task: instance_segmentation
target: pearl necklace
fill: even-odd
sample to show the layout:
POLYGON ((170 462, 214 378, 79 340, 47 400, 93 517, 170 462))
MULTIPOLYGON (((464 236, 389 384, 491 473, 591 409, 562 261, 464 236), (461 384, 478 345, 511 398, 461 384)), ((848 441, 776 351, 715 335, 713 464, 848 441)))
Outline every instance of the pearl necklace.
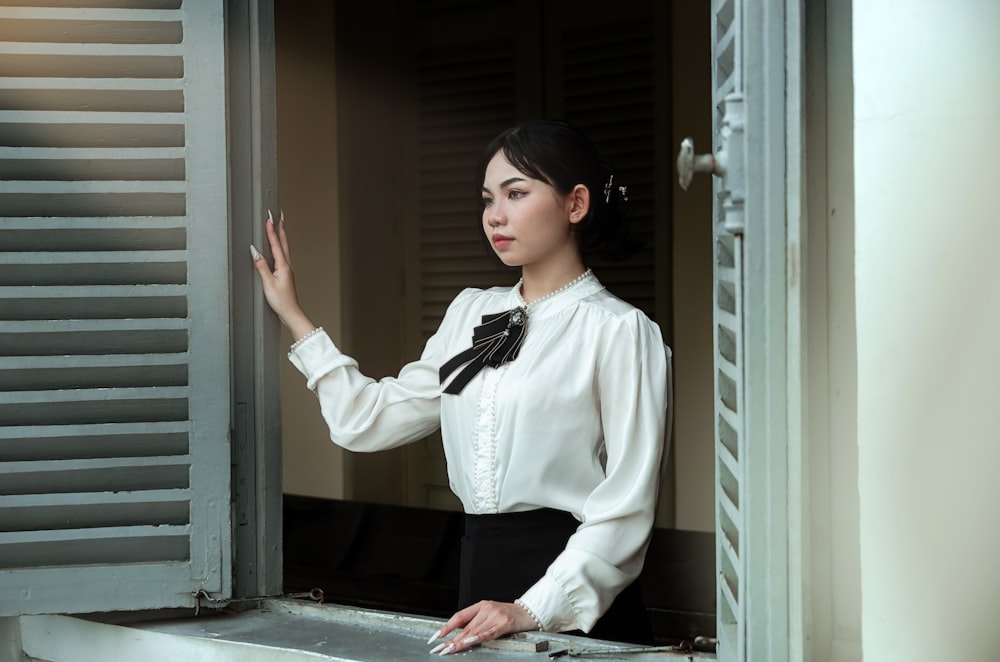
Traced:
POLYGON ((521 294, 521 290, 523 282, 523 276, 517 283, 515 287, 519 301, 527 308, 533 307, 548 299, 552 298, 570 289, 587 278, 592 274, 592 270, 589 268, 579 276, 558 289, 543 296, 535 299, 530 302, 526 302, 521 294))

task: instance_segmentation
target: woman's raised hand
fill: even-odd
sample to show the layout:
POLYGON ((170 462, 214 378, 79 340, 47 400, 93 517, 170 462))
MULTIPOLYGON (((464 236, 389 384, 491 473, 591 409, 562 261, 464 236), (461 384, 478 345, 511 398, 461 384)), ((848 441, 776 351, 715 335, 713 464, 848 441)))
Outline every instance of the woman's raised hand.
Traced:
POLYGON ((454 631, 461 630, 448 641, 436 645, 430 652, 445 655, 461 652, 475 646, 508 634, 537 629, 538 624, 530 613, 518 604, 489 601, 481 601, 458 612, 429 640, 428 644, 445 637, 454 631))
POLYGON ((249 246, 254 266, 259 274, 267 303, 291 333, 294 339, 302 338, 317 328, 307 317, 299 304, 291 262, 290 248, 285 229, 283 213, 279 214, 279 219, 276 224, 270 210, 265 225, 265 230, 274 260, 273 272, 267 261, 253 245, 249 246))

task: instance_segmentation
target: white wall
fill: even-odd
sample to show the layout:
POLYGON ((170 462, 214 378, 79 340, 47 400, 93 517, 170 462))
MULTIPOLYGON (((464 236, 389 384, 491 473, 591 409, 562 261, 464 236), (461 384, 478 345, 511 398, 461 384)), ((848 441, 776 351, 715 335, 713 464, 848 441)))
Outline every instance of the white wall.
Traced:
POLYGON ((857 359, 855 329, 855 241, 853 127, 853 83, 850 4, 840 1, 809 2, 807 22, 807 84, 808 224, 807 286, 808 474, 802 477, 808 496, 808 517, 801 525, 807 530, 808 558, 804 560, 808 639, 803 644, 805 659, 811 662, 844 662, 862 659, 857 420, 857 359))
POLYGON ((936 660, 1000 660, 1000 513, 1000 436, 997 415, 1000 404, 1000 286, 996 269, 1000 232, 997 197, 1000 108, 997 66, 1000 61, 1000 4, 992 0, 918 1, 867 0, 854 3, 855 155, 859 480, 861 511, 862 613, 864 659, 878 662, 936 660))

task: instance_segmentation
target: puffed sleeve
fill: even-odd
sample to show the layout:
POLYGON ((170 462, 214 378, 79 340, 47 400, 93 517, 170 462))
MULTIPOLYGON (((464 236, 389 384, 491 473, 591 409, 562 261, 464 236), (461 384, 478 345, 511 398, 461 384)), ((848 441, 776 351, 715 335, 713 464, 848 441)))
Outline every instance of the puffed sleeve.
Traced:
POLYGON ((653 526, 664 447, 667 402, 668 357, 658 328, 638 310, 615 319, 617 323, 606 328, 597 376, 606 459, 605 477, 589 495, 583 507, 583 521, 544 576, 519 599, 547 631, 583 630, 588 633, 620 592, 640 575, 653 526))
POLYGON ((440 427, 440 388, 438 368, 446 360, 448 332, 456 311, 462 308, 475 290, 466 290, 453 300, 437 332, 427 341, 420 359, 404 366, 397 376, 375 380, 361 373, 355 360, 340 351, 325 332, 321 331, 295 345, 289 355, 290 362, 307 378, 307 385, 317 396, 333 442, 352 451, 369 452, 394 448, 422 438, 440 427))

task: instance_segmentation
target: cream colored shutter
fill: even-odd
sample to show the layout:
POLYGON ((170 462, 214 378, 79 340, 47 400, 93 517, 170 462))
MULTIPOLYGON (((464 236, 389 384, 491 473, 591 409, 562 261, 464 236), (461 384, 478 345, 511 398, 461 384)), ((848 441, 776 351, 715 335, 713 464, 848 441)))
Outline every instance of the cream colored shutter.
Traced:
POLYGON ((200 589, 222 598, 231 592, 228 281, 223 2, 216 0, 79 1, 44 8, 35 3, 0 8, 0 358, 0 614, 103 611, 193 605, 200 589))
MULTIPOLYGON (((715 201, 713 217, 714 273, 714 333, 715 365, 716 515, 717 619, 720 660, 743 661, 746 649, 745 580, 745 515, 742 509, 745 501, 744 364, 743 202, 740 193, 728 191, 726 179, 714 178, 715 201)), ((728 131, 726 111, 738 112, 742 101, 741 0, 714 0, 713 5, 712 38, 713 68, 713 152, 718 153, 729 146, 723 143, 723 130, 728 131)), ((743 155, 731 153, 732 161, 743 155)))
POLYGON ((798 223, 791 206, 802 194, 796 153, 799 144, 801 99, 794 72, 801 65, 796 34, 801 31, 800 14, 791 4, 716 0, 713 4, 712 37, 715 135, 713 151, 721 157, 726 171, 717 181, 714 218, 715 282, 716 535, 718 572, 718 655, 720 662, 747 660, 775 662, 789 658, 789 531, 788 359, 788 300, 791 284, 801 277, 787 257, 795 243, 788 240, 788 224, 798 223))

